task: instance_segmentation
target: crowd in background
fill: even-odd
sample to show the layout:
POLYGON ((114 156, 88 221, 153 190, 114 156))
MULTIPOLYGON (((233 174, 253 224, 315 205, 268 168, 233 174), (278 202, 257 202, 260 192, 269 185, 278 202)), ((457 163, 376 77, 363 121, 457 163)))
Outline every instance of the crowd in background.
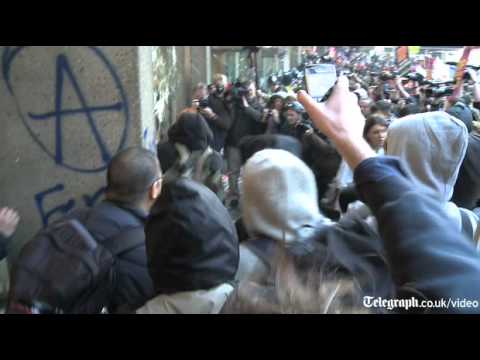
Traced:
MULTIPOLYGON (((308 64, 335 61, 328 57, 309 56, 303 65, 280 76, 274 74, 267 79, 268 89, 257 89, 254 80, 229 81, 224 74, 215 75, 212 84, 197 84, 192 93, 192 101, 168 130, 168 140, 159 144, 155 154, 137 147, 119 152, 108 167, 106 200, 94 208, 79 210, 49 226, 26 245, 12 271, 8 313, 90 313, 286 313, 414 312, 480 312, 480 256, 477 251, 480 234, 480 86, 475 68, 468 68, 458 92, 455 81, 435 82, 427 77, 419 64, 401 75, 393 64, 351 52, 337 65, 339 78, 327 100, 318 104, 302 88, 302 71, 308 64), (435 301, 446 299, 475 301, 478 306, 380 309, 365 306, 365 298, 408 299, 435 301)), ((3 256, 18 221, 18 214, 7 208, 0 212, 3 256)))

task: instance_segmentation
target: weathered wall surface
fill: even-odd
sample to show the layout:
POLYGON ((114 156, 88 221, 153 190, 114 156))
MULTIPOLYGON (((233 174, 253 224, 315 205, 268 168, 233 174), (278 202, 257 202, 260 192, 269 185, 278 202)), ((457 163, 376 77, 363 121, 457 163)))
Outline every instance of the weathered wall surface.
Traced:
MULTIPOLYGON (((0 82, 0 104, 2 111, 0 122, 0 206, 8 205, 17 209, 22 218, 14 240, 13 259, 17 254, 18 250, 34 233, 66 212, 79 207, 94 205, 103 197, 107 165, 112 157, 123 148, 133 145, 141 145, 154 149, 158 131, 153 114, 152 47, 94 47, 80 46, 46 47, 34 46, 29 47, 2 47, 1 52, 2 78, 0 82)), ((2 271, 1 286, 6 288, 6 272, 2 271)))

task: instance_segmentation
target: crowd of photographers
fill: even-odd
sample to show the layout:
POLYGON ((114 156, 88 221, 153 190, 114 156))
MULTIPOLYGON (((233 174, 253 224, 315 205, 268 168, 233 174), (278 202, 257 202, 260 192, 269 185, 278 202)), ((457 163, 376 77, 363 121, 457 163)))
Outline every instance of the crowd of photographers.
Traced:
MULTIPOLYGON (((480 89, 474 69, 467 69, 462 92, 453 92, 453 83, 434 83, 417 71, 400 76, 391 64, 351 53, 338 67, 340 78, 320 105, 303 90, 303 68, 311 63, 332 62, 331 58, 310 56, 302 66, 285 73, 268 77, 266 90, 257 89, 254 81, 229 82, 225 75, 216 74, 211 85, 196 84, 191 105, 184 109, 168 131, 168 141, 158 144, 157 155, 134 147, 118 154, 109 165, 106 200, 95 209, 68 216, 69 232, 62 221, 38 234, 24 249, 12 272, 8 313, 29 313, 33 311, 91 313, 103 310, 113 313, 300 313, 401 312, 480 312, 480 256, 477 250, 480 234, 479 218, 480 198, 480 89), (86 241, 78 227, 84 227, 102 246, 94 259, 114 259, 111 273, 81 286, 87 277, 72 266, 73 259, 58 251, 58 237, 69 236, 70 241, 86 241), (364 300, 374 298, 416 300, 407 307, 373 308, 364 300), (464 306, 433 306, 444 299, 461 302, 464 306), (52 272, 63 258, 71 272, 52 272), (56 239, 57 247, 50 247, 50 239, 56 239), (429 308, 418 304, 423 300, 430 303, 429 308), (100 251, 107 247, 109 256, 100 251), (76 283, 74 291, 67 284, 76 283)), ((12 210, 0 212, 0 228, 9 222, 8 236, 12 235, 19 218, 12 210)), ((76 258, 87 255, 76 250, 76 258)))

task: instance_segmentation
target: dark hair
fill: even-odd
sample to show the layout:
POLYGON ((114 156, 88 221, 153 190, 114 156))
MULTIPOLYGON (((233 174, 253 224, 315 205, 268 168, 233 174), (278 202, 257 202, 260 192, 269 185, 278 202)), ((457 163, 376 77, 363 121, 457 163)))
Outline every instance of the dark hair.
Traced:
POLYGON ((109 165, 107 173, 107 196, 112 199, 131 205, 135 205, 144 200, 150 187, 161 172, 158 160, 156 154, 150 151, 140 147, 131 147, 120 152, 112 159, 109 165))
POLYGON ((205 83, 201 83, 201 82, 197 84, 193 89, 192 93, 195 93, 197 90, 202 89, 208 89, 208 87, 205 83))
POLYGON ((412 104, 408 104, 403 107, 399 110, 398 115, 399 117, 403 117, 414 114, 421 113, 422 111, 421 107, 417 104, 413 103, 412 104))
POLYGON ((379 115, 372 115, 368 116, 365 124, 364 129, 363 135, 365 139, 367 139, 367 135, 369 131, 373 126, 377 125, 381 125, 387 127, 388 127, 388 125, 387 120, 383 117, 379 115))
POLYGON ((391 111, 392 104, 389 102, 385 100, 380 100, 375 103, 376 112, 377 111, 385 112, 386 113, 391 111))
POLYGON ((281 99, 283 104, 285 104, 285 99, 283 99, 283 97, 279 95, 272 95, 268 101, 267 106, 269 108, 273 108, 274 104, 277 99, 281 99))

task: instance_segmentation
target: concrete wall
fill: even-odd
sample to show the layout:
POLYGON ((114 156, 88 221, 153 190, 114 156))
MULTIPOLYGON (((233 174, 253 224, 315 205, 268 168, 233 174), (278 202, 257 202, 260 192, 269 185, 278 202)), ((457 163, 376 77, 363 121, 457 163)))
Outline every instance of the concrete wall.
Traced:
MULTIPOLYGON (((80 46, 46 47, 2 47, 2 78, 0 86, 0 106, 2 110, 0 137, 0 206, 8 205, 17 209, 21 215, 21 221, 13 241, 15 245, 10 261, 15 258, 20 248, 39 229, 68 211, 80 207, 95 205, 103 197, 107 163, 118 151, 128 146, 141 144, 154 149, 157 131, 153 113, 152 49, 148 47, 88 47, 80 46)), ((3 265, 1 288, 6 288, 5 263, 3 265)))

